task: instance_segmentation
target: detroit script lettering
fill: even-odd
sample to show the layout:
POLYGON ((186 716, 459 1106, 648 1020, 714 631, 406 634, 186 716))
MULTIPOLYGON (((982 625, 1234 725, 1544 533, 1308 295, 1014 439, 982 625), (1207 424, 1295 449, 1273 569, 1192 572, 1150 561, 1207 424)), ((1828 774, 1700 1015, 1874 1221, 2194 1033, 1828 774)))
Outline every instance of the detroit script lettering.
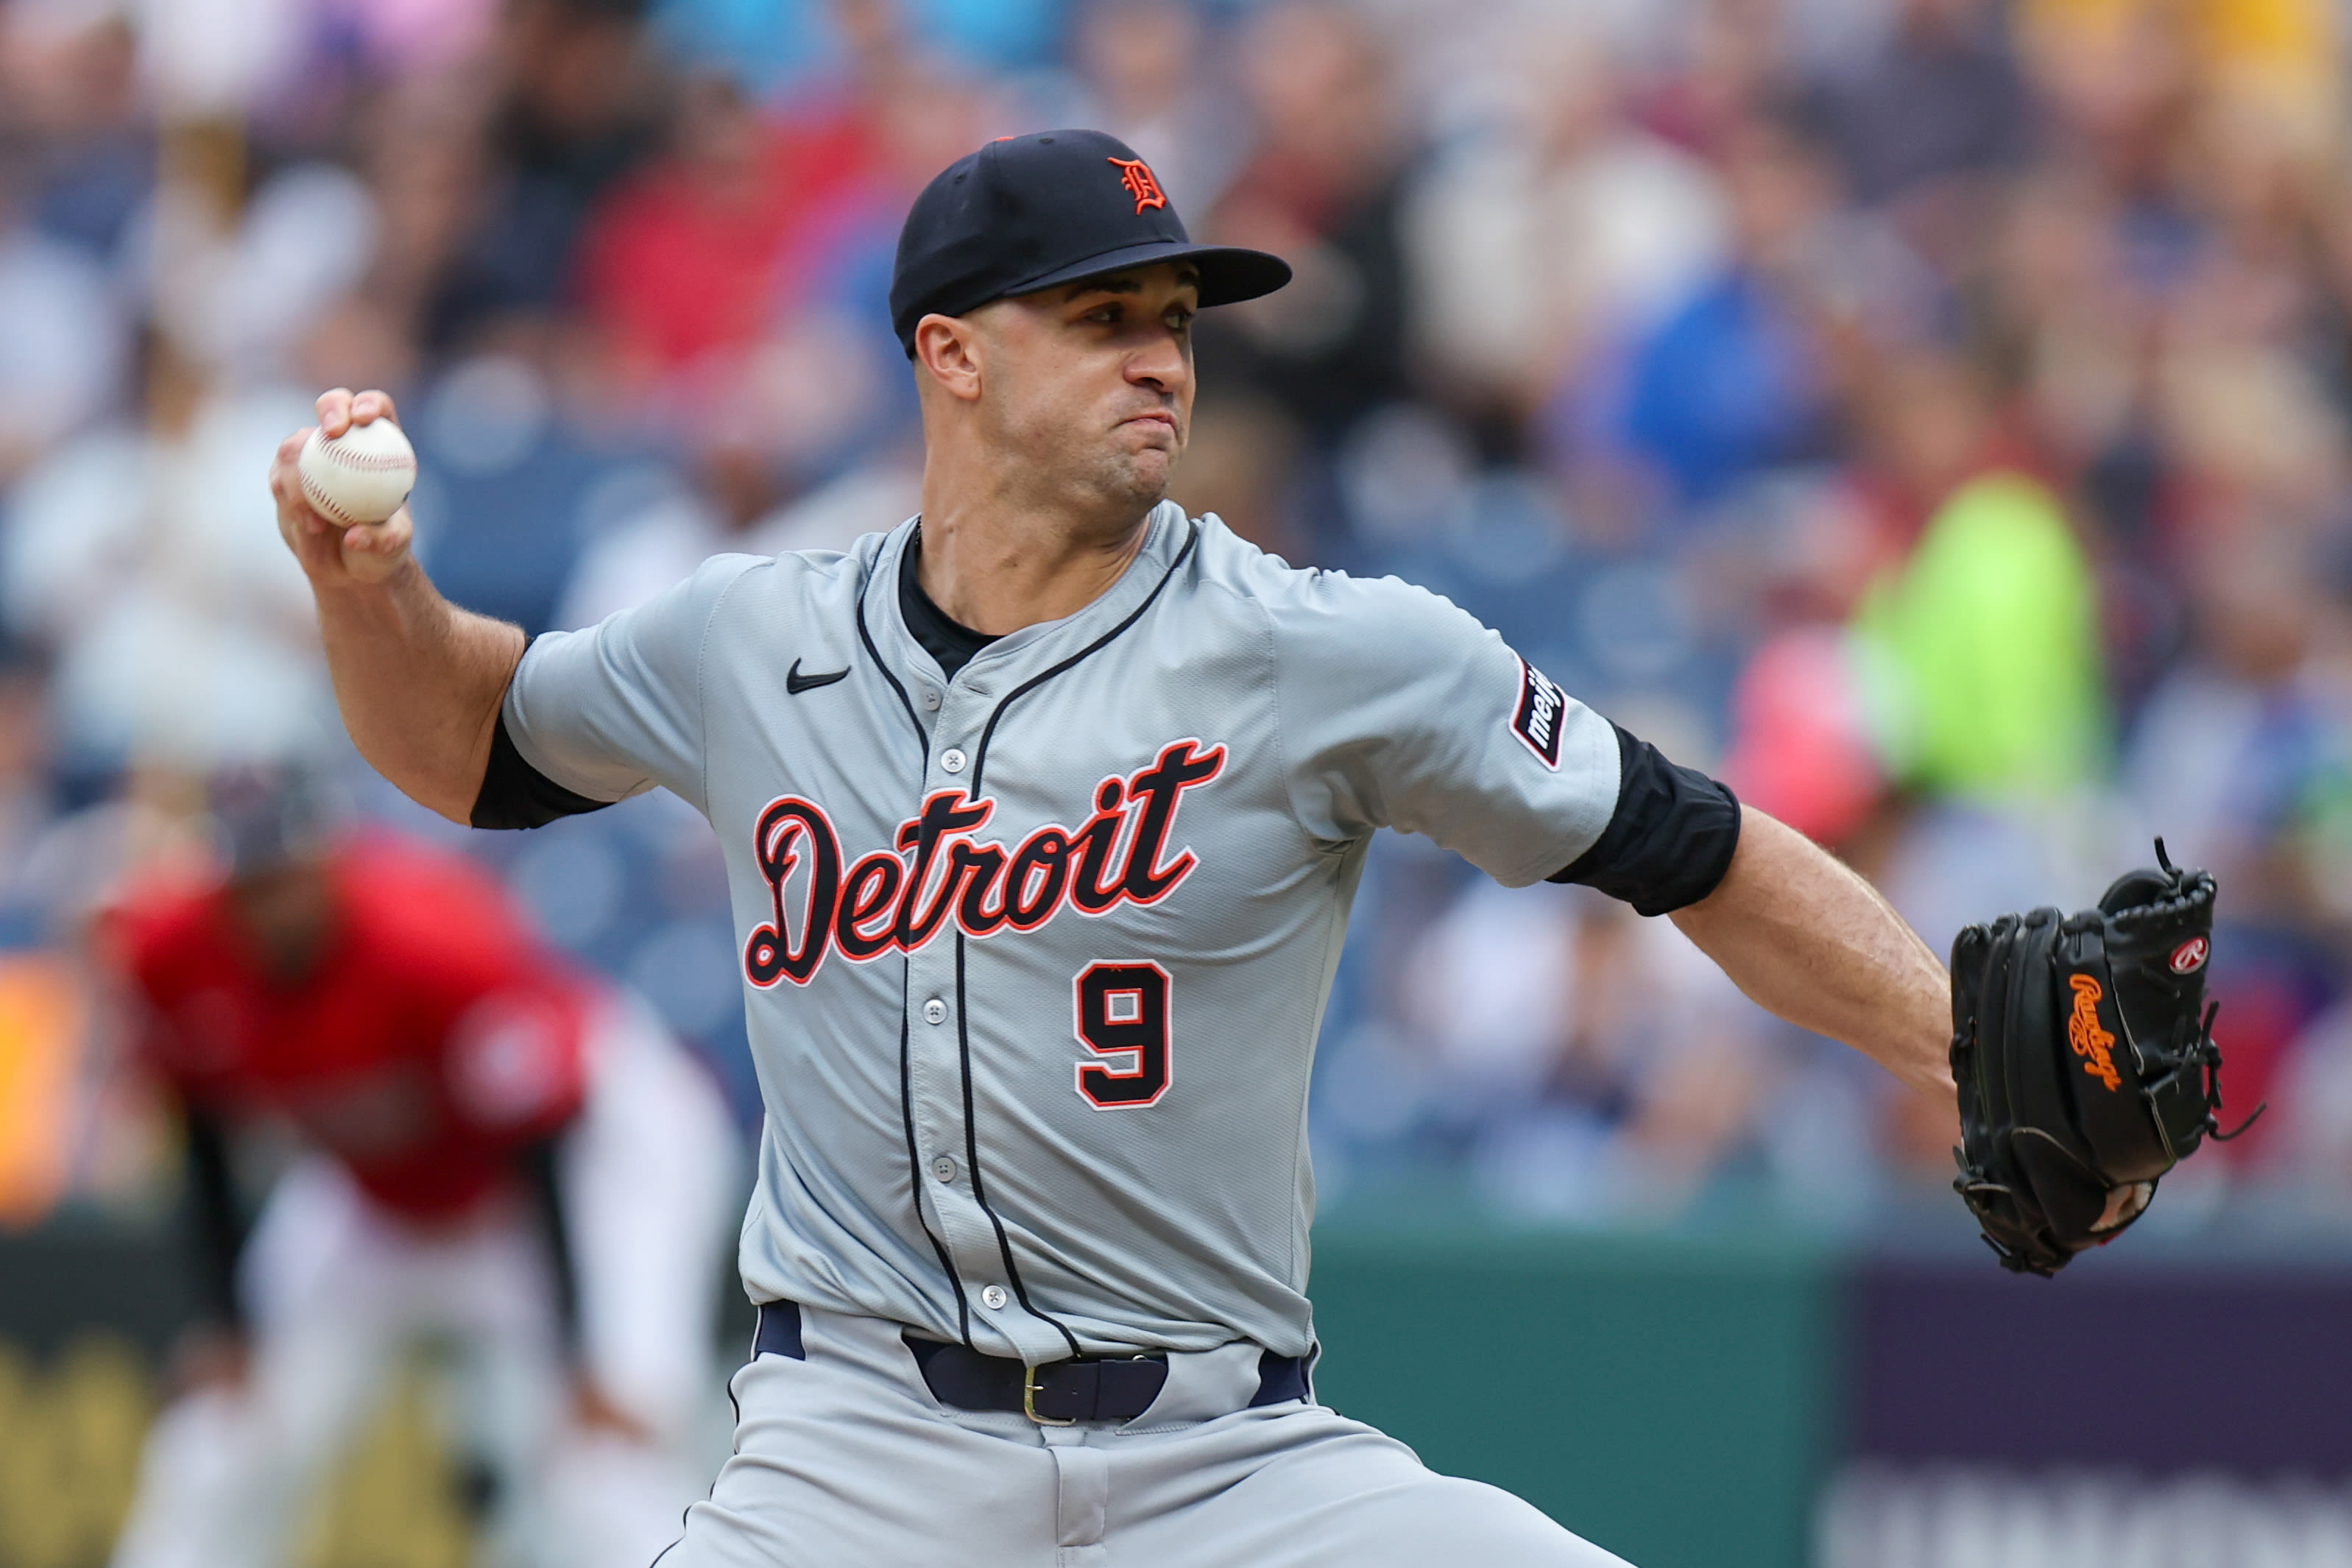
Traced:
POLYGON ((1153 904, 1171 894, 1198 864, 1189 849, 1161 864, 1183 794, 1219 776, 1227 752, 1189 738, 1165 746, 1151 765, 1133 774, 1103 778, 1094 792, 1094 814, 1076 828, 1047 823, 1011 847, 976 837, 995 812, 995 801, 954 789, 935 793, 895 833, 895 847, 868 853, 845 866, 838 836, 822 805, 796 796, 782 796, 764 808, 755 826, 755 854, 772 893, 773 919, 751 931, 742 952, 746 975, 755 987, 810 984, 831 948, 856 963, 892 952, 913 952, 929 942, 950 921, 971 937, 1039 929, 1067 906, 1097 916, 1125 903, 1153 904), (787 887, 804 866, 797 921, 787 919, 787 887))

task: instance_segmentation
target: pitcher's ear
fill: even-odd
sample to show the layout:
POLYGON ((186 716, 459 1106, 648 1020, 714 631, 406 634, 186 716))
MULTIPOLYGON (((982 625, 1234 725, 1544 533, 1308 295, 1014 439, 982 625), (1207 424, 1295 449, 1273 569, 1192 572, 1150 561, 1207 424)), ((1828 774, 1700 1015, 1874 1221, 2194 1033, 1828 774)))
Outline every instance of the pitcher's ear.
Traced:
POLYGON ((980 395, 982 377, 982 353, 977 327, 970 319, 933 314, 924 316, 916 327, 913 359, 919 373, 952 396, 970 402, 980 395))

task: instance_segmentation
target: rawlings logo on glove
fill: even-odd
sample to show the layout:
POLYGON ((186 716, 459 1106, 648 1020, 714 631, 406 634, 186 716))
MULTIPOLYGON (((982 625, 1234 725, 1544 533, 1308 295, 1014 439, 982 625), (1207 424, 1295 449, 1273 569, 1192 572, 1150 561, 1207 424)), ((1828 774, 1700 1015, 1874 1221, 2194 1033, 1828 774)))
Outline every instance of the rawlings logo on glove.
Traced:
POLYGON ((2075 994, 2068 1026, 2068 1042, 2076 1055, 2089 1058, 2082 1070, 2100 1081, 2110 1092, 2120 1089, 2121 1081, 2111 1054, 2116 1037, 2099 1024, 2097 1005, 2105 994, 2097 980, 2080 973, 2069 976, 2069 984, 2075 994))
POLYGON ((2136 870, 2113 883, 2096 908, 2069 915, 2046 908, 1965 929, 1952 951, 1954 1030, 1950 1061, 1958 1088, 1962 1136, 1956 1185, 2006 1268, 2051 1277, 2079 1251, 2111 1239, 2146 1210, 2159 1177, 2211 1135, 2220 1141, 2238 1134, 2219 1131, 2221 1057, 2203 995, 2216 884, 2206 871, 2173 868, 2158 840, 2158 868, 2136 870))

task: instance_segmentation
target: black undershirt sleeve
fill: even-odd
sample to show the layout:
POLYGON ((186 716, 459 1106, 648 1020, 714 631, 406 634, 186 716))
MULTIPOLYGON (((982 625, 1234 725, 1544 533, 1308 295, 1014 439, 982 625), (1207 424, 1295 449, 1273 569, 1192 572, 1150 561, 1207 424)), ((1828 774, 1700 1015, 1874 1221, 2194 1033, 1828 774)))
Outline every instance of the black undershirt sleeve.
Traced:
POLYGON ((250 1233, 250 1223, 238 1202, 231 1163, 228 1131, 219 1118, 192 1106, 185 1112, 185 1152, 188 1198, 200 1306, 209 1320, 234 1330, 244 1328, 244 1315, 236 1283, 238 1266, 250 1233))
POLYGON ((562 1200, 558 1137, 549 1137, 524 1147, 519 1158, 522 1173, 530 1188, 550 1258, 562 1345, 567 1355, 576 1360, 580 1347, 580 1295, 576 1256, 562 1200))
POLYGON ((1714 890, 1727 871, 1738 842, 1741 817, 1738 801, 1728 787, 1699 772, 1671 763, 1654 746, 1614 726, 1620 750, 1621 787, 1613 816, 1600 839, 1572 864, 1546 879, 1587 885, 1627 902, 1644 917, 1664 914, 1699 901, 1714 890))
POLYGON ((529 829, 568 816, 595 811, 613 804, 581 795, 555 783, 523 758, 514 745, 502 711, 499 716, 482 784, 468 818, 472 826, 480 829, 529 829))

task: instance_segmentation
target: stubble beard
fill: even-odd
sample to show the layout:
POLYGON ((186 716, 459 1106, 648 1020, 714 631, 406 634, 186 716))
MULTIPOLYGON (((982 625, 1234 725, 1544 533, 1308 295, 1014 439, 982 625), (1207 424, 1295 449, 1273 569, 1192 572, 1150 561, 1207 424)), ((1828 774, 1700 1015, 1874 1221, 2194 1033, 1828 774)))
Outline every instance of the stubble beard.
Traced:
POLYGON ((1154 449, 1130 453, 1115 451, 1107 455, 1100 489, 1107 511, 1116 511, 1131 519, 1139 519, 1165 500, 1175 468, 1176 455, 1154 449))
POLYGON ((1179 454, 1156 447, 1130 452, 1107 441, 1081 458, 1065 450, 1053 467, 1061 469, 1052 486, 1073 512, 1091 520, 1106 537, 1118 537, 1138 523, 1167 497, 1179 454))
POLYGON ((1026 405, 1009 378, 998 390, 1003 399, 996 423, 996 441, 1025 455, 1026 489, 1039 510, 1057 511, 1078 521, 1083 531, 1108 542, 1122 538, 1166 498, 1184 444, 1181 432, 1171 447, 1130 447, 1129 437, 1100 428, 1101 407, 1074 409, 1066 404, 1026 405))

